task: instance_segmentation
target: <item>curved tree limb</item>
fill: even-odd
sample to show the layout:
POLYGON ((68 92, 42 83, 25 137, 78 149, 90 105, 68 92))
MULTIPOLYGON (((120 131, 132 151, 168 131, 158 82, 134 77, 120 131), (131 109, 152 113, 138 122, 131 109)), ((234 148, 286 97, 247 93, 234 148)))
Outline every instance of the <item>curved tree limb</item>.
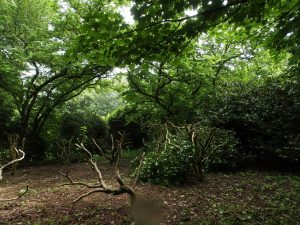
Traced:
POLYGON ((0 180, 2 180, 3 179, 2 174, 4 168, 8 167, 8 166, 20 161, 24 159, 25 157, 25 153, 24 151, 20 149, 14 148, 14 149, 19 157, 19 158, 13 160, 0 167, 0 180))
POLYGON ((90 151, 85 147, 83 143, 79 144, 75 144, 78 148, 86 152, 89 157, 89 164, 91 164, 96 173, 98 177, 99 185, 92 185, 82 182, 78 182, 73 180, 69 175, 69 173, 63 174, 65 173, 61 173, 61 176, 62 175, 69 180, 69 184, 62 184, 65 185, 77 185, 85 187, 94 190, 92 190, 81 195, 74 200, 73 203, 75 203, 81 200, 86 197, 91 195, 95 193, 104 193, 114 195, 120 195, 125 194, 129 195, 130 201, 130 208, 133 210, 136 200, 136 195, 133 189, 125 184, 125 183, 122 179, 119 170, 119 164, 120 152, 122 145, 123 141, 123 135, 121 135, 121 139, 116 142, 118 147, 117 150, 117 158, 115 162, 115 178, 119 186, 120 187, 111 187, 107 185, 103 178, 101 171, 98 167, 96 162, 93 159, 93 157, 90 151))

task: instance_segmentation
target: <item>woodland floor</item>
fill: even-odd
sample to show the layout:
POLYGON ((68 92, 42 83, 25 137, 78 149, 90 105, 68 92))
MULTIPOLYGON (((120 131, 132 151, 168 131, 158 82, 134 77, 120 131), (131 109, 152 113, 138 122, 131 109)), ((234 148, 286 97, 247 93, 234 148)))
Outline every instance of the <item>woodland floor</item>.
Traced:
MULTIPOLYGON (((300 224, 300 175, 259 172, 243 172, 234 174, 208 174, 206 180, 202 183, 178 187, 164 187, 147 184, 140 184, 134 188, 138 193, 156 197, 161 203, 161 211, 165 218, 163 224, 170 225, 233 224, 289 224, 293 225, 300 224)), ((66 166, 50 165, 21 168, 14 177, 4 173, 5 178, 0 185, 0 198, 12 197, 28 184, 31 191, 17 201, 0 203, 0 224, 30 224, 34 225, 47 224, 84 225, 82 224, 101 225, 126 225, 130 224, 130 215, 126 196, 112 196, 99 193, 85 199, 75 204, 71 202, 86 190, 79 187, 61 186, 65 182, 65 178, 61 176, 59 172, 71 171, 70 175, 75 179, 86 181, 95 181, 94 173, 88 164, 83 163, 66 166)), ((102 165, 102 171, 106 180, 113 185, 113 170, 108 166, 102 165)), ((128 164, 124 161, 121 169, 123 177, 128 177, 128 164)), ((130 183, 130 179, 125 180, 130 183)))

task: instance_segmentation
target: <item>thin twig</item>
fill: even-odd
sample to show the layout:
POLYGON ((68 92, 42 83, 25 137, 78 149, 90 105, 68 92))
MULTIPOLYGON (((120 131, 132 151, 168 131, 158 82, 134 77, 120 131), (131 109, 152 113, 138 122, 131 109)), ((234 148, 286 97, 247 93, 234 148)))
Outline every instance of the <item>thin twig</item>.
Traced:
POLYGON ((143 152, 140 159, 139 165, 137 169, 135 180, 134 185, 135 187, 138 183, 138 179, 139 180, 140 173, 142 166, 145 154, 145 152, 143 152))
POLYGON ((25 192, 24 192, 20 194, 16 197, 7 199, 0 199, 0 202, 12 201, 17 200, 21 198, 23 196, 29 191, 29 187, 27 185, 25 192))

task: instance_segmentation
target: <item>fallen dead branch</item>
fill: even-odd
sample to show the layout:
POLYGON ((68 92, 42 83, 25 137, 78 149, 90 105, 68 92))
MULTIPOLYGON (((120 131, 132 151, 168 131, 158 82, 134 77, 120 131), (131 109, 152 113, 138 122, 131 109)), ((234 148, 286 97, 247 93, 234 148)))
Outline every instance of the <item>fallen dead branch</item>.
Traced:
MULTIPOLYGON (((152 202, 148 200, 140 199, 139 198, 137 202, 137 195, 135 191, 130 186, 125 183, 120 174, 119 168, 120 152, 121 148, 118 148, 117 155, 114 165, 115 179, 118 185, 115 187, 108 185, 103 178, 102 173, 92 155, 90 151, 82 144, 76 144, 77 147, 86 152, 89 157, 88 160, 89 164, 93 167, 94 170, 97 175, 98 181, 96 184, 91 184, 83 182, 76 181, 71 177, 69 173, 61 173, 69 182, 62 185, 74 185, 81 186, 87 188, 91 190, 81 195, 74 200, 73 203, 76 203, 84 198, 96 193, 103 193, 113 195, 121 195, 126 194, 129 198, 129 203, 133 220, 132 225, 156 225, 160 223, 157 221, 159 217, 159 211, 157 207, 152 207, 152 202)), ((143 162, 143 156, 140 161, 143 162)))
MULTIPOLYGON (((11 165, 15 165, 18 162, 24 159, 25 157, 25 153, 24 151, 20 149, 14 148, 14 149, 16 153, 15 155, 19 157, 17 158, 16 158, 11 161, 0 167, 0 182, 3 178, 2 173, 5 168, 11 165)), ((24 192, 23 192, 17 196, 16 197, 4 199, 0 199, 0 202, 9 201, 11 201, 19 199, 29 191, 28 185, 24 192)), ((23 138, 23 142, 24 144, 24 139, 23 138)), ((22 144, 23 147, 25 145, 23 144, 22 144)))
POLYGON ((0 199, 0 202, 4 202, 17 200, 21 198, 23 196, 29 191, 29 187, 27 185, 25 190, 26 191, 24 191, 17 196, 12 198, 2 199, 0 199))

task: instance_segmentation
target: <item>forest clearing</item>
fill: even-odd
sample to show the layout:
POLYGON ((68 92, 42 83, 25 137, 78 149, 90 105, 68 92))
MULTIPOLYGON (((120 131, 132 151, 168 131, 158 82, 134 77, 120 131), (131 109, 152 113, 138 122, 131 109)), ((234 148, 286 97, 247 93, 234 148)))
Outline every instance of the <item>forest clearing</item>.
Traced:
POLYGON ((110 225, 247 225, 300 225, 300 0, 58 0, 0 0, 0 224, 21 225, 110 225))
MULTIPOLYGON (((251 171, 232 174, 226 174, 220 173, 207 175, 207 180, 199 184, 190 184, 178 187, 165 187, 148 184, 138 184, 135 188, 138 193, 151 196, 161 203, 160 208, 163 218, 162 224, 173 225, 243 224, 298 224, 300 220, 300 210, 299 206, 300 192, 300 181, 299 176, 272 172, 263 172, 259 173, 251 171)), ((68 170, 81 181, 95 181, 94 173, 86 163, 69 166, 59 166, 55 165, 30 167, 25 169, 20 169, 18 177, 10 177, 1 189, 1 193, 9 193, 13 196, 28 184, 30 188, 30 192, 17 202, 0 203, 0 216, 3 220, 0 224, 30 224, 34 225, 45 224, 97 224, 105 225, 116 224, 125 225, 131 221, 127 196, 118 197, 105 195, 100 193, 75 204, 71 202, 87 189, 75 187, 61 187, 65 180, 59 173, 68 170)), ((109 182, 113 183, 113 169, 107 165, 102 166, 105 176, 109 178, 109 182)), ((128 173, 127 161, 123 161, 121 169, 124 175, 128 173)))

